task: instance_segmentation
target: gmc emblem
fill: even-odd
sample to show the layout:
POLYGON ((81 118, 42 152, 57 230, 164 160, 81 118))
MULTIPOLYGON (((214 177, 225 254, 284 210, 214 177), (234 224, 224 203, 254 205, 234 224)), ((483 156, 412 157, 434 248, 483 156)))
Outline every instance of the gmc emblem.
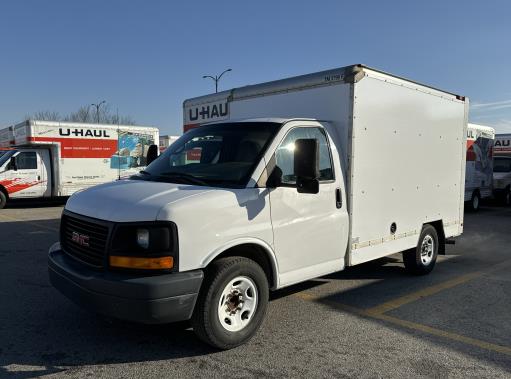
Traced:
POLYGON ((80 234, 77 232, 72 232, 72 241, 80 245, 85 247, 89 247, 89 236, 81 234, 80 234))

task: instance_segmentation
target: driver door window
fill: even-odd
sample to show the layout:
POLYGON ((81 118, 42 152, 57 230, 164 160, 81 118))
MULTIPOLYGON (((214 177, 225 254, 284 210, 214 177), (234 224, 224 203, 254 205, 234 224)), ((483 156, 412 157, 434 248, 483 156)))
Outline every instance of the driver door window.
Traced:
POLYGON ((289 132, 275 152, 276 164, 282 171, 282 183, 285 184, 292 185, 296 184, 296 177, 294 173, 294 146, 296 139, 317 139, 319 143, 319 164, 320 174, 319 181, 329 181, 334 180, 334 175, 332 165, 332 158, 326 135, 323 129, 313 127, 309 128, 305 127, 302 127, 293 129, 289 132))
POLYGON ((17 169, 20 170, 33 170, 37 169, 37 153, 35 152, 22 152, 16 156, 16 161, 17 169))

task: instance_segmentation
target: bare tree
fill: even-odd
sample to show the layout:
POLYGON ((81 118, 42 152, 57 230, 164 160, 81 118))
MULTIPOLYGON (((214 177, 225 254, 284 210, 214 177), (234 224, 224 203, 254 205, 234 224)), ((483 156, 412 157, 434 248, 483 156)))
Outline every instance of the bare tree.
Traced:
POLYGON ((74 122, 89 123, 96 122, 92 120, 94 119, 90 113, 90 105, 89 107, 85 106, 81 106, 76 112, 73 112, 63 118, 64 121, 74 122))
POLYGON ((26 119, 40 120, 43 121, 59 121, 62 119, 59 113, 55 111, 50 111, 46 110, 48 111, 40 111, 36 112, 32 115, 25 115, 26 119))
POLYGON ((61 117, 58 112, 50 111, 41 111, 37 112, 32 115, 27 115, 26 119, 40 120, 45 121, 62 121, 86 123, 97 123, 99 118, 99 123, 106 124, 112 124, 135 125, 136 121, 129 115, 118 115, 112 112, 110 105, 107 103, 99 108, 99 115, 96 114, 96 108, 90 105, 82 106, 76 111, 71 113, 68 115, 61 117))

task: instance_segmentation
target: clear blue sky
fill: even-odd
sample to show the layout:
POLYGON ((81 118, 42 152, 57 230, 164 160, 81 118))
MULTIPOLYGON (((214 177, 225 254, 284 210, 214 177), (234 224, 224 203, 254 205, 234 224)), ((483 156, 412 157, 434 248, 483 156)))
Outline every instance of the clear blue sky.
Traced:
POLYGON ((0 6, 0 126, 21 121, 25 115, 42 110, 54 110, 66 115, 80 106, 105 99, 122 114, 131 115, 138 123, 158 126, 163 133, 179 133, 182 125, 181 105, 184 99, 213 92, 213 81, 202 79, 202 75, 218 73, 229 67, 234 70, 223 77, 220 86, 224 89, 358 63, 365 64, 470 97, 472 106, 471 121, 495 126, 499 132, 511 131, 511 1, 319 1, 94 1, 3 1, 0 6))

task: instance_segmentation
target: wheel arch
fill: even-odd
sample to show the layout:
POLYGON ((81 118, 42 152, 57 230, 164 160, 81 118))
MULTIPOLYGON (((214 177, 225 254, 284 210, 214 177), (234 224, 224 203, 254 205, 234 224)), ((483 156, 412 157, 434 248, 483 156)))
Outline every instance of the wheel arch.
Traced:
POLYGON ((256 239, 243 239, 239 240, 236 240, 216 250, 205 258, 201 266, 206 267, 214 261, 224 257, 239 256, 245 257, 253 260, 261 266, 266 274, 268 279, 270 289, 275 289, 279 287, 278 266, 274 251, 268 244, 263 241, 256 239))

